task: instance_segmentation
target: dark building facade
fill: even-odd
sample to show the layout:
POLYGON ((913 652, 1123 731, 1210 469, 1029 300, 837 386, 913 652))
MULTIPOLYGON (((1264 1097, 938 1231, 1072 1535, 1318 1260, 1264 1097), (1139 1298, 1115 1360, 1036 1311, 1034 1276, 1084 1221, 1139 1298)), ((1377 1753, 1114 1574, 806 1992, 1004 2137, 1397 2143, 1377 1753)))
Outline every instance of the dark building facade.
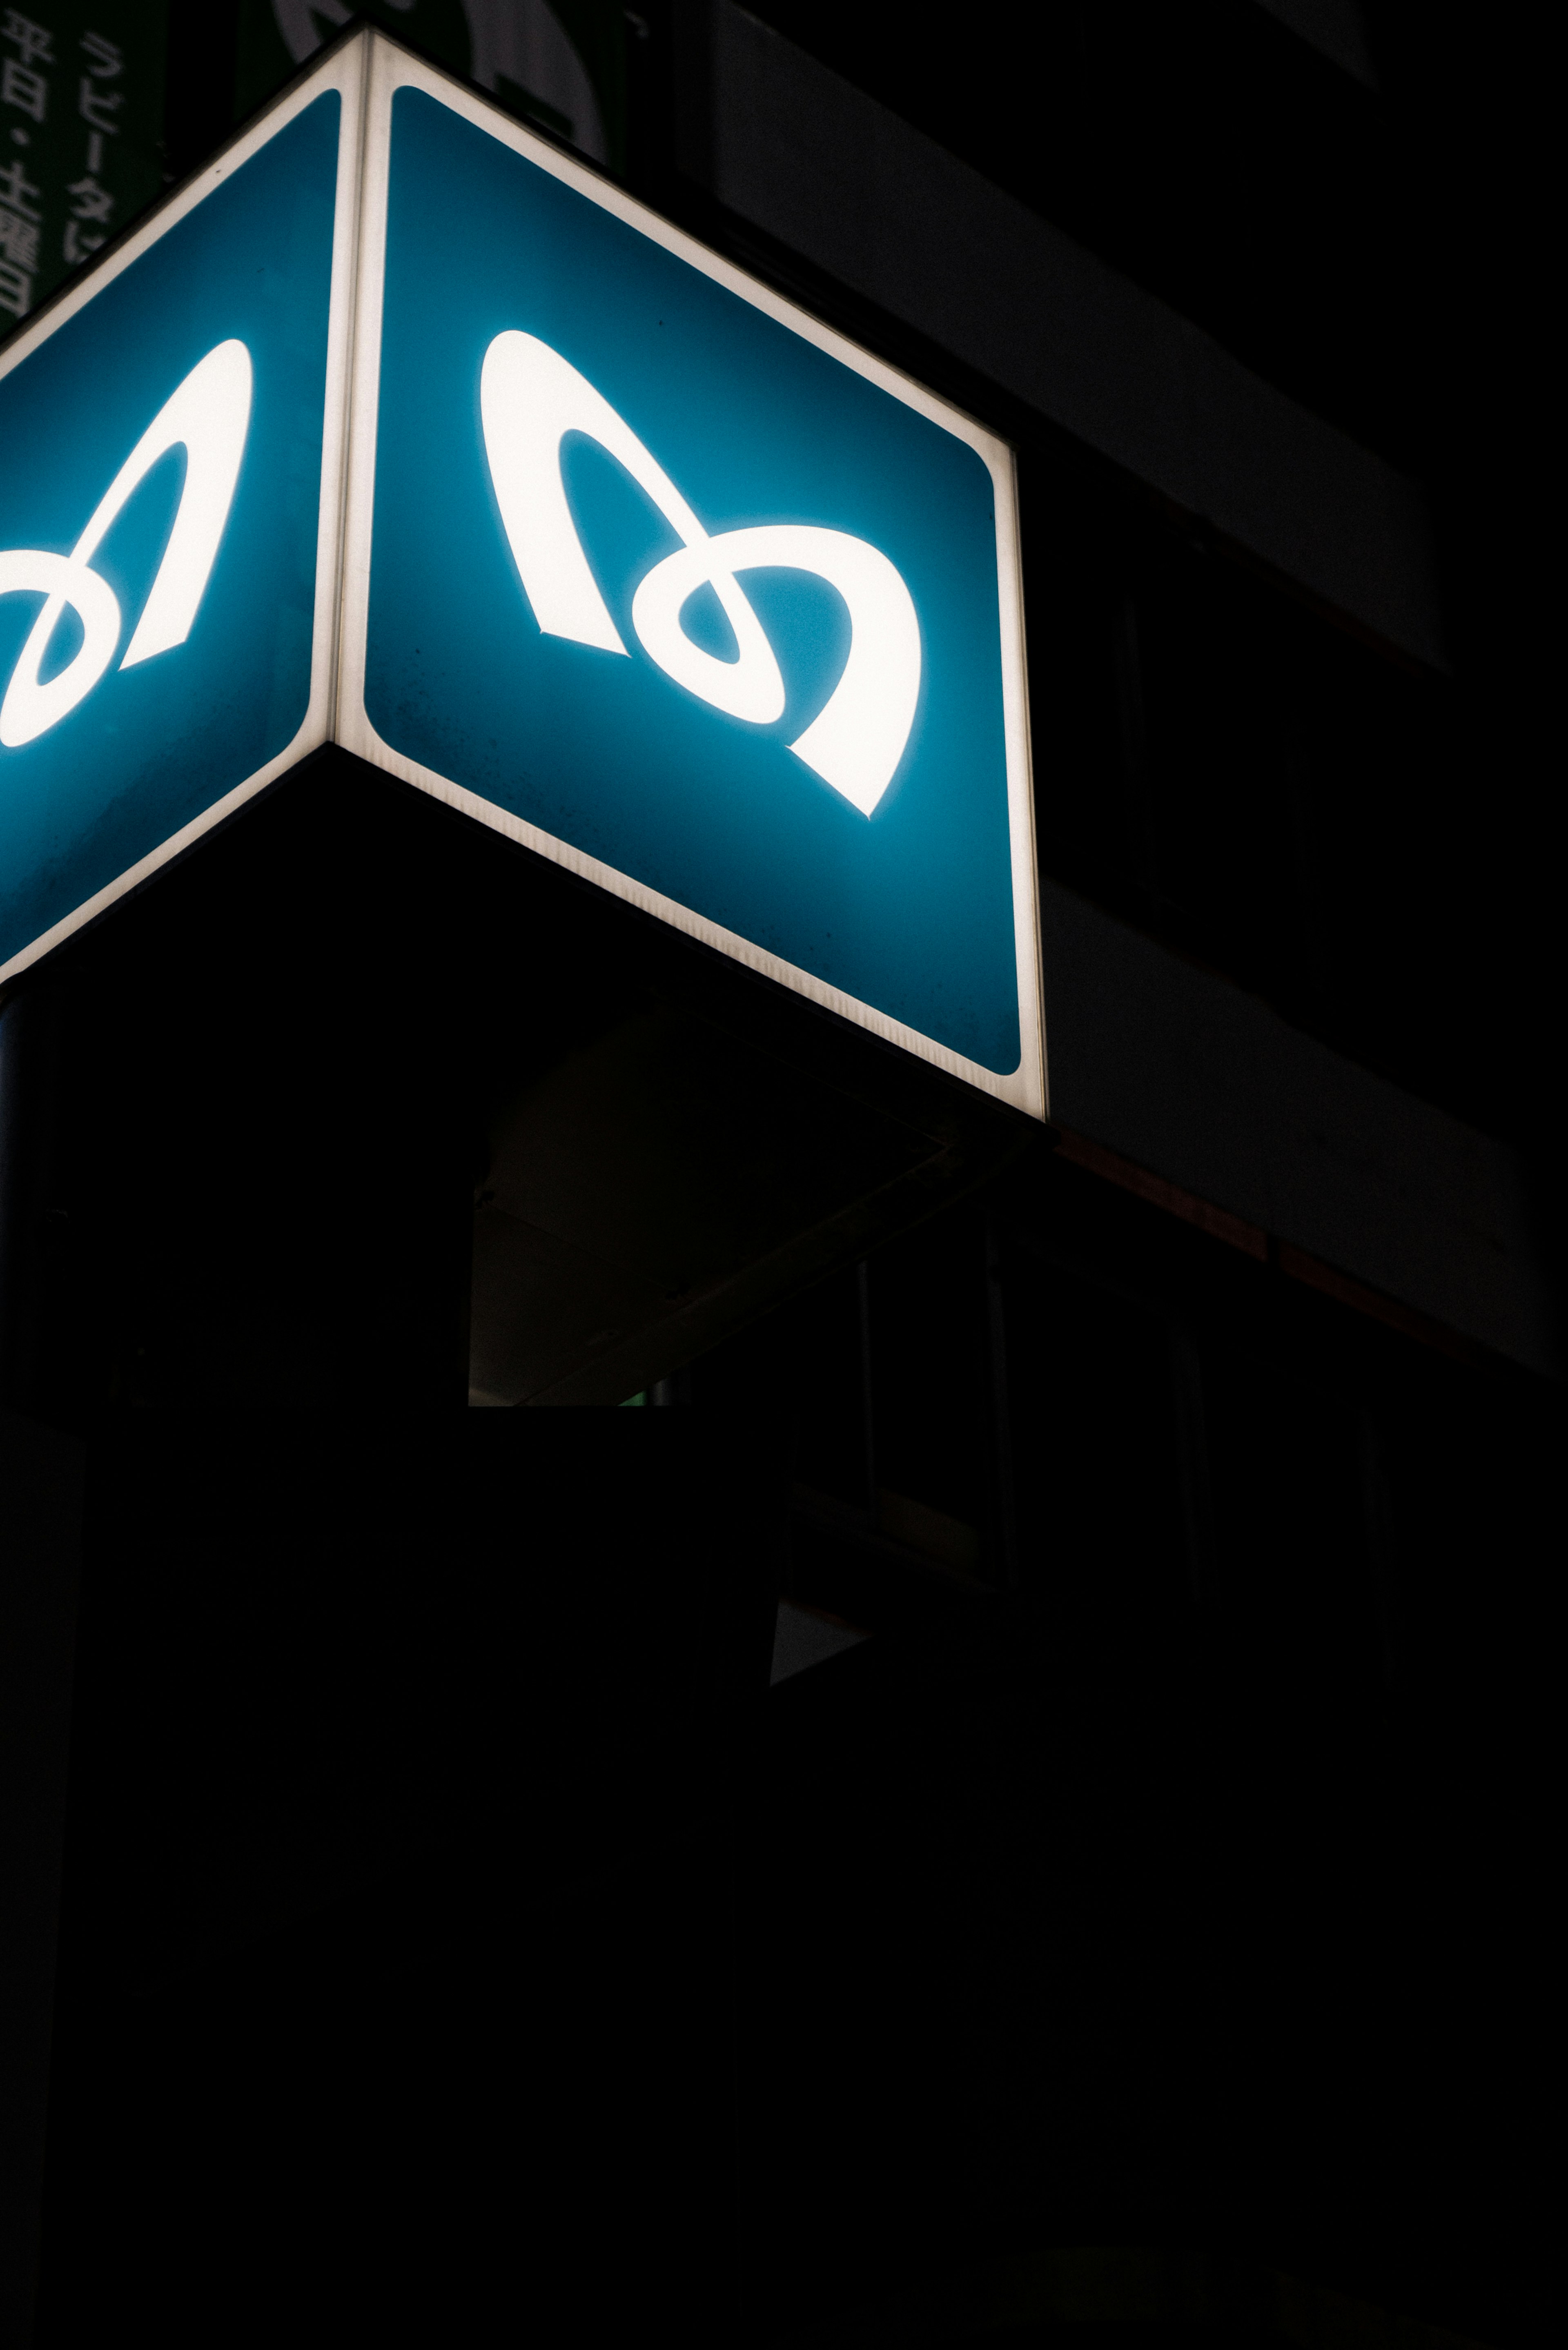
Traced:
MULTIPOLYGON (((1543 800, 1528 41, 1354 0, 1117 0, 959 18, 790 0, 556 11, 577 66, 531 89, 503 7, 369 13, 591 159, 684 228, 1004 435, 1018 451, 1051 1124, 932 1109, 836 1036, 462 835, 341 762, 308 819, 287 786, 12 992, 0 1013, 0 1349, 8 1412, 14 1938, 6 2289, 18 2340, 313 2341, 938 2345, 1089 2326, 1298 2344, 1533 2342, 1548 2325, 1549 1669, 1561 1406, 1553 919, 1543 800), (901 1118, 940 1146, 900 1159, 878 1139, 901 1118), (636 1412, 463 1410, 462 1404, 618 1404, 636 1412)), ((163 178, 193 169, 340 18, 251 2, 95 28, 159 60, 163 178)))

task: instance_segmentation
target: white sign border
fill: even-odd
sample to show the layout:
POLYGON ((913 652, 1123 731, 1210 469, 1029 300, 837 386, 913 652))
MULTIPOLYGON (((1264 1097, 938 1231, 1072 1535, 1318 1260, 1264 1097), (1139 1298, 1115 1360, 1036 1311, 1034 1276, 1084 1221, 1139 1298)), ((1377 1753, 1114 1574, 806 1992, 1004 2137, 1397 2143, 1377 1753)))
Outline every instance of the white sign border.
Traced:
POLYGON ((0 380, 12 372, 328 90, 337 89, 341 99, 330 271, 325 405, 309 693, 305 717, 285 749, 0 966, 0 985, 19 975, 148 879, 331 738, 337 694, 340 556, 348 410, 348 390, 362 162, 366 41, 360 38, 338 47, 185 184, 171 193, 110 255, 16 334, 0 355, 0 380))
POLYGON ((335 739, 360 757, 774 981, 1039 1119, 1049 1114, 1015 464, 1010 445, 920 385, 774 292, 455 81, 379 34, 368 31, 364 154, 350 409, 335 739), (364 703, 392 103, 397 89, 418 88, 972 447, 986 463, 993 482, 1021 1059, 1014 1072, 999 1075, 573 847, 391 748, 373 728, 364 703))

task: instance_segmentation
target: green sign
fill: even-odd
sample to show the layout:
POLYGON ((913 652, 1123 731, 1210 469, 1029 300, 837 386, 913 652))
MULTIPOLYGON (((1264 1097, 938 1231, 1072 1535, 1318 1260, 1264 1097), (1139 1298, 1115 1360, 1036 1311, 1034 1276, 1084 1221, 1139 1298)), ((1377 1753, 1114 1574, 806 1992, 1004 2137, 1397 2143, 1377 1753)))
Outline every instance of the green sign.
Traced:
POLYGON ((0 8, 0 331, 25 315, 162 192, 161 136, 164 99, 167 7, 153 0, 36 0, 32 9, 0 8))

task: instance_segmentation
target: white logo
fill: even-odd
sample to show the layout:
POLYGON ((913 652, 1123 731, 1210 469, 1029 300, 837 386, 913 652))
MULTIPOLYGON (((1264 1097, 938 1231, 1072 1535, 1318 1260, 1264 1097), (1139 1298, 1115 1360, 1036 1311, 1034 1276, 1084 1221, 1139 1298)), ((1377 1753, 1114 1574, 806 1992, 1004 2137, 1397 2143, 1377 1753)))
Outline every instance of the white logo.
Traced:
POLYGON ((107 670, 119 645, 123 620, 118 599, 107 581, 89 567, 100 543, 130 497, 157 461, 178 444, 186 448, 186 474, 171 535, 143 610, 119 667, 127 669, 184 643, 195 619, 226 524, 248 430, 254 371, 244 344, 229 339, 212 349, 182 380, 132 450, 68 556, 35 549, 0 550, 0 593, 41 592, 46 598, 0 703, 0 746, 20 748, 57 724, 91 691, 107 670), (67 604, 80 621, 83 639, 72 660, 46 682, 38 672, 55 629, 67 604))
POLYGON ((774 723, 784 712, 785 690, 774 653, 734 574, 754 567, 781 567, 814 573, 836 587, 848 608, 852 638, 845 669, 826 706, 789 749, 867 816, 875 809, 898 769, 913 722, 920 682, 921 651, 918 617, 902 576, 875 546, 845 533, 805 525, 769 525, 710 535, 649 451, 587 380, 547 344, 512 329, 492 340, 482 366, 481 405, 486 455, 510 548, 540 631, 618 655, 628 651, 589 567, 567 504, 560 467, 560 444, 566 432, 583 432, 620 463, 666 517, 684 544, 647 573, 633 596, 631 623, 648 656, 678 685, 733 717, 757 724, 774 723), (705 583, 712 588, 737 639, 738 659, 722 661, 697 646, 680 625, 686 601, 705 583))

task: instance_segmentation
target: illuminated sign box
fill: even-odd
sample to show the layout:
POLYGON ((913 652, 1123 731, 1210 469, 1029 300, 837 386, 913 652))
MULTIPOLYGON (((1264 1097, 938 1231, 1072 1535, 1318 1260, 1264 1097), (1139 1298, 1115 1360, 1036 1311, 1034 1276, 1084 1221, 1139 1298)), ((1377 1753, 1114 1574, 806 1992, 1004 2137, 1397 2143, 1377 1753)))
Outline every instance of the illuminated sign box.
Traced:
POLYGON ((0 977, 22 969, 315 749, 331 741, 781 983, 1036 1116, 1045 1100, 1015 487, 1011 451, 971 421, 668 224, 587 167, 380 36, 358 34, 0 355, 0 977))

